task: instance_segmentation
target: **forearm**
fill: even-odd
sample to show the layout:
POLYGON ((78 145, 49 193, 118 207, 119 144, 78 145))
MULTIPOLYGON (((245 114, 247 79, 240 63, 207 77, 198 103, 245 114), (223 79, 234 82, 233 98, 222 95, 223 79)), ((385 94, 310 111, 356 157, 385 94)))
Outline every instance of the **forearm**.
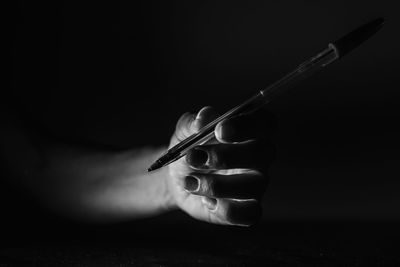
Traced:
POLYGON ((162 149, 140 149, 123 152, 102 152, 58 145, 52 145, 38 150, 23 134, 12 132, 8 134, 2 133, 2 152, 6 157, 10 167, 20 179, 21 185, 26 187, 43 203, 53 209, 66 215, 80 219, 96 221, 108 221, 139 218, 154 215, 169 209, 174 206, 170 197, 165 182, 169 173, 163 170, 147 174, 146 168, 161 154, 162 149))
POLYGON ((68 213, 82 218, 103 221, 138 218, 157 214, 174 207, 165 185, 168 173, 164 170, 148 174, 146 170, 150 163, 160 155, 160 149, 143 149, 117 153, 99 153, 95 154, 72 151, 57 153, 51 153, 57 157, 51 158, 42 178, 53 183, 51 187, 57 190, 43 193, 51 199, 59 197, 58 203, 62 203, 61 208, 68 213))

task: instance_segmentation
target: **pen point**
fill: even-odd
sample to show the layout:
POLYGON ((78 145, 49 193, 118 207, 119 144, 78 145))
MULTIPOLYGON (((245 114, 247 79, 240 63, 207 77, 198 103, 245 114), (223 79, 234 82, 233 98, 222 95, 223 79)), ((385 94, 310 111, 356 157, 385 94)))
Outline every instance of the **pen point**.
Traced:
POLYGON ((150 167, 146 170, 149 172, 153 171, 159 168, 151 167, 150 167))
POLYGON ((150 167, 149 167, 147 171, 150 172, 160 168, 163 166, 159 161, 154 162, 150 167))

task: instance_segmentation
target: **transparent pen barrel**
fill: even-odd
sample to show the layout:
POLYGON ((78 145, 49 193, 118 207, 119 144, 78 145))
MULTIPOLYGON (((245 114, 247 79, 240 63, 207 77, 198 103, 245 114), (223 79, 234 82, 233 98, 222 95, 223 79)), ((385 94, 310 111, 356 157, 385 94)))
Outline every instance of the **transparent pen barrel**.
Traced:
POLYGON ((333 44, 329 44, 328 48, 323 51, 312 58, 306 61, 301 64, 294 70, 279 80, 269 86, 265 89, 259 92, 264 96, 266 102, 270 101, 278 95, 281 94, 298 83, 300 81, 308 77, 333 62, 339 58, 339 54, 336 48, 333 44))
POLYGON ((334 45, 330 44, 327 49, 326 49, 314 57, 302 63, 294 70, 276 82, 272 84, 240 105, 235 107, 222 115, 202 128, 199 133, 194 134, 167 151, 166 158, 166 162, 172 162, 184 156, 188 151, 196 146, 204 144, 208 141, 215 137, 214 131, 217 124, 222 121, 237 115, 254 111, 260 108, 277 96, 297 84, 297 82, 321 69, 339 58, 338 52, 334 45))

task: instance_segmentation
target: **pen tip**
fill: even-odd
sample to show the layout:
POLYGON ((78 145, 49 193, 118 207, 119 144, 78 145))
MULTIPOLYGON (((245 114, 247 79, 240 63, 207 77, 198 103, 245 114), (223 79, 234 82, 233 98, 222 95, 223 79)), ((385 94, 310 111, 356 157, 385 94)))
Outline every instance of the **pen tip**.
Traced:
POLYGON ((151 165, 148 169, 147 171, 150 172, 160 168, 161 166, 162 168, 162 163, 161 165, 159 161, 157 161, 151 165))

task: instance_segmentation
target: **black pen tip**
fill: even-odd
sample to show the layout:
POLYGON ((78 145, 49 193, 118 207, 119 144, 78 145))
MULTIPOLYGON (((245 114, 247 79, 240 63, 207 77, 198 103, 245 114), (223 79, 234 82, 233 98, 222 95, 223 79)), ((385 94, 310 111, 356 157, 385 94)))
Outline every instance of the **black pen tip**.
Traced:
POLYGON ((148 169, 147 171, 150 172, 160 168, 163 166, 158 159, 157 161, 152 164, 148 169))
POLYGON ((377 18, 365 24, 346 35, 331 44, 335 46, 339 53, 340 58, 341 57, 348 53, 365 41, 381 29, 384 23, 384 18, 377 18))

